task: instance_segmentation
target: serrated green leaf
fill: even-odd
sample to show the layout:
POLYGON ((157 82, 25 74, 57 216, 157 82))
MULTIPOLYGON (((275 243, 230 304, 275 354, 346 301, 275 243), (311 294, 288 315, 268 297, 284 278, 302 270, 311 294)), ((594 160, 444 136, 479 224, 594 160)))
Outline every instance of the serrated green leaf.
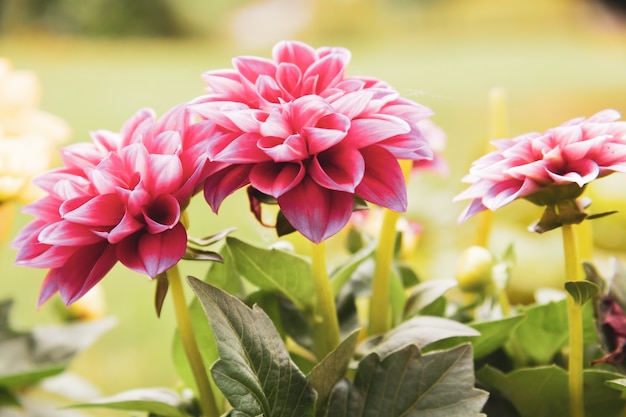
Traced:
MULTIPOLYGON (((515 407, 521 417, 569 417, 568 384, 568 375, 564 369, 553 365, 531 368, 524 368, 505 374, 498 370, 488 366, 477 372, 477 379, 505 396, 515 407)), ((584 394, 585 412, 586 417, 619 417, 625 403, 620 398, 619 392, 613 390, 605 385, 606 381, 614 379, 621 375, 609 372, 588 369, 583 372, 585 390, 584 394)))
POLYGON ((572 297, 577 304, 581 306, 594 297, 600 290, 599 286, 589 281, 566 281, 565 284, 565 289, 572 297))
POLYGON ((358 339, 359 331, 355 331, 349 336, 333 351, 318 364, 313 369, 307 376, 309 382, 318 395, 316 411, 316 416, 323 416, 326 410, 329 397, 335 385, 343 378, 354 353, 358 339))
POLYGON ((95 400, 87 403, 76 404, 66 408, 102 408, 132 411, 142 411, 156 414, 161 417, 188 417, 191 415, 183 411, 184 403, 178 394, 174 391, 164 388, 147 388, 143 389, 135 389, 119 393, 112 396, 95 400))
POLYGON ((250 245, 232 237, 228 237, 226 241, 231 255, 238 272, 249 281, 261 289, 280 292, 291 300, 301 310, 308 310, 312 305, 315 292, 311 270, 310 263, 296 255, 276 249, 263 249, 250 245))
POLYGON ((364 356, 374 352, 384 358, 392 352, 402 348, 409 344, 414 344, 421 349, 435 342, 445 339, 460 336, 479 336, 478 332, 470 327, 456 321, 440 317, 424 316, 418 316, 404 322, 383 335, 367 339, 362 343, 357 350, 360 355, 364 356))
POLYGON ((215 334, 220 357, 211 370, 214 380, 234 408, 242 416, 258 416, 273 417, 284 416, 313 417, 316 394, 304 375, 290 359, 289 354, 273 324, 266 314, 257 307, 250 308, 238 299, 219 289, 194 278, 189 278, 189 283, 203 307, 215 334))
POLYGON ((452 350, 440 351, 422 355, 416 345, 407 345, 382 359, 374 352, 360 362, 353 385, 346 381, 339 383, 331 395, 328 417, 393 417, 408 416, 441 417, 470 417, 484 416, 480 412, 488 397, 487 393, 474 387, 474 377, 472 353, 470 345, 463 345, 452 350))
POLYGON ((517 325, 525 319, 525 316, 514 316, 492 321, 472 323, 467 324, 480 333, 477 337, 455 337, 436 342, 428 346, 427 350, 447 349, 465 342, 470 342, 472 345, 475 359, 479 359, 488 355, 504 345, 517 325))

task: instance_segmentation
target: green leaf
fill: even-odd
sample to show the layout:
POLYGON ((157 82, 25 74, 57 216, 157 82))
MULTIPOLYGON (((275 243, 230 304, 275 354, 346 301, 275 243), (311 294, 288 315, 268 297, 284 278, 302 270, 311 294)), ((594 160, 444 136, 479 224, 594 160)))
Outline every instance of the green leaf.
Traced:
POLYGON ((594 297, 600 290, 599 286, 589 281, 566 281, 565 284, 565 289, 572 297, 577 304, 581 306, 594 297))
POLYGON ((421 349, 437 341, 453 337, 462 336, 471 336, 475 337, 480 334, 470 327, 456 321, 440 317, 422 316, 418 316, 402 323, 388 332, 381 336, 373 337, 364 341, 358 348, 358 352, 363 356, 370 354, 370 352, 375 352, 383 357, 409 344, 414 344, 421 349))
POLYGON ((480 333, 477 337, 454 337, 436 342, 428 346, 427 350, 447 349, 465 342, 470 342, 472 345, 475 359, 480 359, 492 353, 504 345, 517 325, 525 319, 525 316, 514 316, 492 321, 472 323, 467 324, 480 333))
POLYGON ((236 295, 244 296, 245 293, 243 283, 237 271, 234 260, 232 258, 227 246, 225 245, 220 249, 219 254, 223 258, 223 263, 212 263, 205 277, 204 281, 209 283, 230 293, 236 295))
POLYGON ((359 363, 357 372, 353 385, 344 380, 332 391, 327 417, 389 417, 412 416, 443 417, 462 417, 483 416, 480 411, 487 399, 487 393, 474 387, 474 378, 472 352, 470 345, 463 345, 455 349, 422 355, 416 345, 409 344, 383 358, 375 353, 370 354, 359 363))
POLYGON ((144 389, 135 389, 119 393, 112 396, 95 400, 90 402, 73 405, 66 408, 102 408, 133 411, 142 411, 152 413, 162 417, 187 417, 191 415, 183 411, 185 404, 176 392, 165 388, 146 388, 144 389))
POLYGON ((309 382, 318 395, 316 411, 316 416, 323 416, 326 410, 328 400, 335 385, 343 378, 354 353, 358 339, 359 331, 355 331, 348 337, 333 351, 318 364, 313 369, 307 376, 309 382))
MULTIPOLYGON (((503 395, 511 402, 522 417, 569 417, 568 384, 568 376, 566 370, 553 365, 531 368, 524 368, 505 374, 498 370, 488 366, 477 372, 477 379, 503 395)), ((586 417, 619 417, 624 404, 618 392, 606 386, 606 382, 615 379, 621 375, 613 373, 588 369, 583 372, 585 390, 584 394, 585 412, 586 417)))
POLYGON ((7 388, 0 386, 0 409, 5 406, 19 406, 21 405, 19 399, 7 388))
POLYGON ((359 266, 366 260, 371 257, 376 247, 376 244, 371 244, 361 249, 349 258, 348 262, 343 265, 331 273, 331 287, 334 295, 337 296, 342 288, 350 279, 359 266))
POLYGON ((115 318, 107 318, 95 321, 49 326, 37 326, 29 333, 6 335, 0 339, 0 385, 7 387, 19 387, 31 385, 46 377, 54 375, 64 371, 76 354, 87 348, 103 334, 115 325, 115 318))
POLYGON ((412 289, 407 299, 405 307, 405 317, 410 317, 415 315, 436 301, 448 291, 458 285, 457 280, 451 278, 447 279, 433 279, 425 281, 419 284, 412 289))
MULTIPOLYGON (((520 311, 526 318, 514 330, 505 346, 506 351, 515 362, 515 367, 545 365, 552 363, 555 355, 567 344, 568 338, 567 312, 565 299, 560 301, 531 306, 520 311)), ((584 340, 586 344, 594 343, 598 340, 593 317, 593 309, 591 304, 583 305, 584 340)))
POLYGON ((605 384, 609 387, 610 387, 621 392, 621 398, 626 398, 626 378, 619 378, 617 379, 605 381, 605 384))
POLYGON ((250 308, 235 297, 219 289, 194 278, 189 278, 189 282, 211 323, 216 339, 220 357, 211 370, 214 380, 234 408, 241 416, 255 416, 276 417, 285 414, 306 417, 313 417, 316 394, 304 375, 293 363, 274 325, 265 313, 257 307, 250 308))
POLYGON ((229 236, 226 241, 236 267, 239 273, 252 283, 261 289, 279 292, 291 299, 294 304, 301 310, 308 310, 312 305, 315 292, 311 271, 310 263, 294 254, 275 249, 263 249, 252 246, 229 236))

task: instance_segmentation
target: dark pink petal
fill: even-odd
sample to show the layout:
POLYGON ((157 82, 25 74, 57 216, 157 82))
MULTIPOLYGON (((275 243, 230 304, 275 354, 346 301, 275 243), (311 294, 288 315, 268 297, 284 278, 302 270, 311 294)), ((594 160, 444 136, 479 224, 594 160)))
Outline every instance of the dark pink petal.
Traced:
POLYGON ((334 190, 354 193, 356 186, 362 181, 365 171, 365 162, 359 150, 349 147, 337 146, 331 150, 322 153, 314 157, 308 169, 308 172, 312 179, 322 187, 334 190))
POLYGON ((152 278, 176 265, 182 258, 185 252, 187 244, 187 236, 185 228, 182 224, 178 223, 175 227, 158 234, 139 234, 134 237, 130 237, 121 242, 118 246, 116 251, 120 261, 130 269, 140 273, 146 274, 152 278))
POLYGON ((271 162, 254 165, 250 173, 250 184, 263 193, 277 198, 290 190, 300 183, 304 177, 306 172, 302 162, 292 163, 272 163, 271 162))
MULTIPOLYGON (((106 275, 110 271, 117 261, 115 254, 115 248, 105 242, 100 244, 78 247, 65 265, 54 270, 54 275, 49 278, 51 282, 55 282, 61 297, 64 302, 69 305, 76 301, 84 295, 106 275)), ((45 296, 49 295, 50 289, 42 290, 40 297, 40 304, 45 301, 45 296)))
POLYGON ((275 45, 272 51, 273 58, 278 64, 289 63, 294 64, 303 72, 316 61, 317 57, 316 51, 310 46, 302 42, 294 41, 281 41, 275 45))
POLYGON ((270 60, 264 58, 254 57, 238 57, 233 59, 233 65, 241 75, 252 83, 256 83, 258 77, 262 75, 274 76, 276 72, 276 65, 270 60))
POLYGON ((61 221, 50 224, 42 229, 38 236, 39 240, 42 244, 64 246, 77 246, 90 245, 101 241, 102 239, 91 231, 88 227, 68 221, 61 221))
POLYGON ((119 223, 113 228, 110 231, 99 234, 104 238, 105 238, 112 244, 116 244, 120 242, 124 239, 145 227, 145 223, 139 221, 133 216, 127 212, 119 223))
POLYGON ((277 199, 282 212, 293 227, 308 239, 315 243, 319 243, 340 231, 349 221, 354 205, 354 199, 351 193, 329 190, 320 186, 306 176, 298 185, 277 199))
POLYGON ((372 146, 360 150, 365 162, 365 171, 362 182, 357 187, 355 193, 358 196, 377 205, 388 208, 394 211, 401 212, 406 211, 407 205, 407 199, 406 182, 398 161, 388 151, 376 146, 372 146))
POLYGON ((160 233, 164 231, 172 228, 179 222, 181 211, 178 201, 171 195, 167 194, 163 194, 158 197, 148 206, 144 207, 143 211, 144 219, 146 223, 148 232, 152 234, 160 233))
POLYGON ((222 202, 226 197, 245 185, 249 184, 249 175, 252 165, 231 165, 217 171, 208 176, 204 184, 204 193, 205 199, 214 212, 217 213, 222 202))
POLYGON ((570 172, 560 173, 552 172, 548 170, 549 177, 556 183, 576 183, 581 187, 597 178, 599 174, 600 170, 597 163, 591 160, 583 159, 584 160, 571 161, 567 166, 567 170, 570 172))
POLYGON ((270 103, 279 103, 283 96, 282 91, 273 77, 268 76, 264 75, 260 75, 256 81, 256 89, 260 97, 266 101, 270 103))
POLYGON ((116 194, 106 194, 97 196, 92 198, 88 196, 83 198, 77 198, 64 202, 59 209, 59 212, 65 219, 75 223, 92 226, 112 226, 117 224, 123 216, 124 212, 124 208, 116 194))

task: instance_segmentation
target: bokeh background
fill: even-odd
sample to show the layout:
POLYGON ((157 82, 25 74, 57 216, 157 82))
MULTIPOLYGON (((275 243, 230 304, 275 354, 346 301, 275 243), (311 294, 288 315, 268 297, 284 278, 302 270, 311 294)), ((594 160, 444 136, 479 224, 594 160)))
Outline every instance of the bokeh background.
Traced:
MULTIPOLYGON (((549 128, 577 116, 588 116, 607 107, 626 112, 626 13, 619 1, 565 0, 239 0, 225 1, 167 0, 0 0, 0 56, 11 59, 15 68, 36 71, 42 88, 41 108, 66 120, 72 129, 72 142, 89 140, 88 131, 99 129, 117 130, 138 108, 153 107, 159 115, 174 105, 202 94, 205 87, 200 76, 206 70, 230 67, 232 56, 250 54, 271 57, 271 47, 281 39, 298 39, 316 46, 332 45, 348 47, 353 55, 348 74, 381 77, 407 97, 434 109, 434 121, 446 131, 448 139, 444 154, 450 165, 449 176, 425 174, 411 180, 409 218, 425 225, 413 262, 423 280, 453 276, 459 250, 473 242, 475 221, 459 226, 455 222, 465 203, 453 203, 451 199, 465 187, 460 181, 472 162, 486 151, 489 132, 489 92, 496 87, 506 91, 509 136, 549 128)), ((168 302, 160 319, 155 318, 153 303, 154 282, 118 267, 102 283, 109 314, 118 317, 119 324, 77 360, 72 369, 98 386, 104 395, 143 386, 175 386, 177 380, 169 358, 174 322, 168 302)), ((527 232, 527 226, 539 217, 541 210, 521 200, 497 212, 490 248, 499 255, 513 242, 518 256, 510 291, 514 302, 530 302, 537 287, 559 285, 563 266, 559 231, 540 236, 527 232)), ((608 274, 610 256, 621 256, 626 247, 626 179, 616 174, 594 183, 589 191, 594 200, 592 211, 622 210, 611 217, 594 221, 595 261, 608 274)), ((19 329, 59 320, 57 299, 36 310, 37 291, 45 272, 12 266, 15 252, 5 241, 0 264, 0 298, 15 298, 13 325, 19 329)), ((202 237, 234 225, 239 229, 234 236, 262 245, 274 242, 274 235, 254 222, 242 192, 225 202, 219 217, 210 212, 199 197, 191 206, 192 233, 202 237)), ((9 239, 30 219, 17 205, 9 239)), ((186 262, 181 266, 184 274, 203 276, 207 265, 186 262)), ((330 244, 341 248, 343 236, 338 236, 330 244)), ((296 247, 306 250, 302 242, 295 241, 296 247)))

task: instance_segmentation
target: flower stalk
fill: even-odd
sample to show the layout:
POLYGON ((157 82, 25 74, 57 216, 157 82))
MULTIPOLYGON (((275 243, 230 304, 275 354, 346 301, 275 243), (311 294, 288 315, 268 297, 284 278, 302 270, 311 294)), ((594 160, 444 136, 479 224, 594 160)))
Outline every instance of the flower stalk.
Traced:
MULTIPOLYGON (((370 335, 383 333, 389 330, 391 323, 389 304, 391 270, 395 248, 396 234, 396 223, 400 217, 400 213, 385 208, 375 256, 375 267, 372 285, 372 296, 370 302, 369 312, 368 333, 370 335)), ((408 179, 412 165, 412 161, 402 160, 399 161, 406 181, 408 179)))
POLYGON ((173 301, 176 319, 182 343, 196 383, 201 404, 203 417, 218 417, 219 415, 215 399, 194 333, 185 297, 179 270, 177 264, 166 272, 173 301))
POLYGON ((335 349, 340 344, 340 337, 338 321, 334 298, 326 265, 325 248, 324 242, 317 244, 313 243, 311 252, 312 264, 312 272, 316 294, 316 305, 314 313, 314 322, 315 350, 319 360, 323 359, 326 355, 335 349))
MULTIPOLYGON (((568 365, 569 379, 570 415, 573 417, 584 417, 583 382, 583 333, 582 306, 575 301, 572 296, 568 294, 567 299, 567 304, 569 339, 569 354, 568 365)), ((574 225, 567 224, 562 226, 562 231, 564 250, 566 280, 575 281, 581 280, 581 269, 579 259, 579 253, 576 230, 574 225)))

